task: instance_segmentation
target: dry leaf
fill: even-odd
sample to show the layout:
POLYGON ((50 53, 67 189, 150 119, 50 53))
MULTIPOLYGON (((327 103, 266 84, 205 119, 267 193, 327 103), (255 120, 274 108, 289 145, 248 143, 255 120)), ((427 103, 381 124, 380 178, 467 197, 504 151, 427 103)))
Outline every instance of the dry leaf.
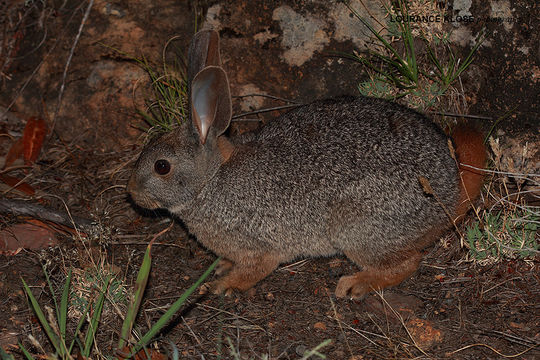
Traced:
POLYGON ((7 153, 3 169, 4 169, 12 165, 17 159, 21 158, 23 151, 23 144, 22 139, 17 139, 19 140, 15 141, 7 153))
POLYGON ((15 224, 0 231, 0 254, 12 254, 16 253, 22 249, 42 249, 53 245, 57 243, 57 240, 54 231, 45 226, 28 223, 22 224, 15 224))
POLYGON ((21 192, 31 196, 35 194, 35 192, 34 188, 27 184, 21 181, 20 179, 6 175, 0 175, 0 181, 17 190, 21 192))
POLYGON ((434 191, 430 184, 429 180, 426 178, 422 176, 418 176, 418 179, 423 188, 424 193, 428 195, 434 195, 434 191))
POLYGON ((22 139, 23 145, 23 156, 26 164, 30 164, 36 161, 38 157, 46 135, 47 130, 47 126, 45 121, 40 118, 32 117, 28 119, 28 120, 24 130, 22 139))

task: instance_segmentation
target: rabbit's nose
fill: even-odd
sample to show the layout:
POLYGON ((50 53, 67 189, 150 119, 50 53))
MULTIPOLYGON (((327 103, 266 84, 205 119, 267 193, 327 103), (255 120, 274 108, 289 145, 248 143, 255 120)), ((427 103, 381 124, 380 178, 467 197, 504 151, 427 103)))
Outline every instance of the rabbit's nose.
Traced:
POLYGON ((135 174, 132 174, 129 180, 128 181, 126 188, 128 193, 130 193, 132 196, 136 191, 137 187, 137 183, 135 174))

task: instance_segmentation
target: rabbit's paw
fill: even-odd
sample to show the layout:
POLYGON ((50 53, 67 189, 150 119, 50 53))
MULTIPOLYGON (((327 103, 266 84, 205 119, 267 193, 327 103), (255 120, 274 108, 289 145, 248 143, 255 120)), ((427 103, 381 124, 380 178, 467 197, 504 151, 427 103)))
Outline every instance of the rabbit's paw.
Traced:
POLYGON ((362 267, 364 270, 349 276, 343 276, 339 281, 335 293, 337 297, 362 298, 365 294, 399 284, 414 273, 418 267, 421 257, 421 253, 414 250, 401 253, 401 259, 390 262, 383 263, 377 266, 365 266, 363 255, 357 252, 346 252, 347 257, 362 267))
POLYGON ((211 282, 207 282, 207 283, 202 284, 199 289, 199 295, 203 295, 208 293, 211 289, 212 288, 212 284, 211 282))
POLYGON ((372 286, 369 278, 369 274, 365 272, 358 272, 353 275, 341 277, 336 288, 335 293, 336 297, 341 298, 347 297, 353 299, 359 299, 369 292, 374 290, 372 286))
POLYGON ((232 261, 224 259, 221 259, 217 265, 214 271, 216 275, 220 276, 224 275, 230 271, 233 268, 234 264, 232 261))
POLYGON ((200 287, 199 292, 200 295, 206 294, 210 292, 214 294, 222 294, 226 296, 229 296, 233 294, 234 290, 233 288, 227 288, 222 284, 220 280, 205 283, 200 287))
POLYGON ((200 287, 199 292, 200 295, 209 293, 210 292, 216 295, 220 295, 231 296, 235 290, 240 290, 244 291, 252 287, 254 283, 239 282, 238 279, 234 279, 227 276, 225 276, 217 280, 205 283, 200 287))
POLYGON ((242 258, 238 261, 232 262, 228 260, 222 260, 218 266, 220 272, 228 271, 226 275, 215 281, 205 284, 205 291, 211 290, 215 294, 220 294, 231 295, 236 290, 245 291, 253 287, 256 283, 264 278, 274 270, 279 265, 280 259, 273 254, 265 254, 252 257, 246 257, 242 258))

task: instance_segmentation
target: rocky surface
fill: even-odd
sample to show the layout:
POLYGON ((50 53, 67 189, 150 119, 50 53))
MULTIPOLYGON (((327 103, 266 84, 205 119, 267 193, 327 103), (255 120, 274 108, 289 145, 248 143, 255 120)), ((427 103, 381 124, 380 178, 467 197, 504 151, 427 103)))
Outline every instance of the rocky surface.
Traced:
MULTIPOLYGON (((43 8, 36 2, 22 10, 24 15, 23 24, 10 35, 17 36, 16 55, 3 70, 2 105, 22 114, 31 115, 47 112, 51 118, 58 105, 58 91, 65 84, 55 128, 65 141, 76 141, 101 151, 109 151, 131 144, 139 134, 132 125, 138 121, 133 105, 142 106, 144 93, 140 90, 149 81, 144 71, 132 58, 145 59, 159 66, 165 43, 176 35, 175 46, 184 50, 195 29, 195 12, 202 14, 204 25, 218 30, 222 37, 224 65, 229 75, 233 94, 263 93, 303 101, 349 93, 356 94, 356 86, 365 76, 360 65, 335 55, 339 52, 362 51, 372 45, 367 31, 342 3, 335 1, 208 1, 197 4, 169 0, 149 1, 136 0, 128 2, 95 0, 72 57, 67 61, 88 3, 80 2, 57 9, 43 8)), ((454 0, 447 11, 454 21, 434 25, 452 29, 451 38, 462 56, 468 52, 483 27, 488 35, 469 71, 464 74, 462 81, 470 113, 497 118, 512 110, 511 116, 500 124, 507 131, 534 131, 538 125, 539 38, 536 29, 538 18, 538 5, 524 0, 504 0, 479 3, 463 0, 454 0)), ((355 1, 350 4, 368 18, 377 29, 388 22, 378 0, 355 1)), ((237 112, 269 104, 261 100, 242 98, 237 105, 237 112)))

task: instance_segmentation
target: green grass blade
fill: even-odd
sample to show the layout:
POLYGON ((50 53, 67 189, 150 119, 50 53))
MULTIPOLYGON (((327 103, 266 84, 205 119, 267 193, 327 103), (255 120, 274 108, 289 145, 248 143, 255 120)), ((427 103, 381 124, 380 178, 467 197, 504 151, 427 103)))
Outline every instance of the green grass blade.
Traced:
POLYGON ((171 131, 175 123, 180 124, 186 117, 187 110, 185 107, 187 95, 187 83, 185 78, 186 72, 183 68, 180 61, 175 61, 175 66, 169 68, 165 61, 163 64, 163 75, 154 69, 146 58, 139 59, 113 47, 100 43, 102 45, 115 51, 134 61, 147 73, 151 83, 151 90, 155 100, 148 104, 146 110, 138 109, 137 110, 144 120, 151 128, 157 127, 161 132, 167 132, 171 131), (177 112, 179 112, 185 115, 178 117, 177 112))
POLYGON ((146 250, 136 281, 136 285, 134 297, 130 305, 122 326, 119 343, 118 344, 118 349, 122 349, 125 345, 130 336, 135 320, 139 310, 142 299, 148 280, 151 267, 151 250, 152 244, 149 244, 146 250))
POLYGON ((69 299, 70 287, 72 272, 70 268, 66 281, 64 285, 60 306, 60 310, 57 315, 59 324, 60 336, 64 343, 65 343, 67 316, 69 299))
POLYGON ((58 338, 57 334, 52 329, 39 305, 39 304, 26 283, 23 278, 21 278, 25 292, 30 300, 33 309, 41 324, 44 329, 46 334, 59 356, 63 358, 66 353, 65 349, 63 349, 61 343, 58 338))
MULTIPOLYGON (((418 83, 418 72, 417 68, 415 52, 414 43, 414 38, 410 29, 409 22, 400 23, 401 36, 404 45, 406 62, 399 58, 400 66, 398 69, 406 78, 416 84, 418 83)), ((403 10, 401 3, 400 6, 400 10, 403 16, 408 16, 407 10, 403 10)))
POLYGON ((406 67, 405 63, 401 62, 399 58, 395 60, 385 55, 376 52, 370 51, 370 55, 377 57, 378 59, 396 69, 398 69, 402 67, 406 67))
POLYGON ((506 112, 494 121, 493 125, 492 126, 487 133, 484 139, 484 144, 487 144, 489 138, 495 129, 499 124, 501 122, 513 114, 516 109, 518 108, 519 104, 516 104, 506 112))
MULTIPOLYGON (((392 84, 397 87, 403 89, 407 89, 416 88, 416 84, 411 86, 410 84, 403 81, 398 77, 389 72, 379 68, 375 67, 368 59, 358 57, 355 59, 371 70, 381 75, 386 79, 388 83, 392 84)), ((398 62, 384 55, 373 52, 371 55, 378 58, 379 60, 388 65, 390 69, 393 69, 399 73, 401 73, 403 66, 398 62)))
POLYGON ((19 347, 20 349, 23 353, 27 360, 34 360, 34 358, 21 343, 19 343, 19 347))
POLYGON ((142 116, 144 121, 151 127, 155 125, 154 119, 144 110, 137 108, 136 110, 138 114, 142 116))
POLYGON ((87 317, 86 315, 89 313, 91 302, 89 301, 84 312, 83 313, 75 330, 73 339, 68 350, 68 353, 71 354, 71 352, 76 342, 80 345, 80 348, 82 348, 82 344, 80 342, 79 337, 80 331, 87 317))
POLYGON ((165 313, 152 327, 139 341, 134 348, 131 353, 132 355, 138 352, 142 347, 147 345, 162 328, 163 328, 182 306, 186 300, 202 283, 210 274, 218 264, 221 258, 217 258, 214 262, 204 273, 179 299, 174 302, 171 306, 165 313))
POLYGON ((100 291, 100 294, 96 303, 96 306, 88 328, 83 349, 81 349, 81 353, 85 358, 89 357, 98 327, 102 312, 106 295, 112 276, 108 275, 100 291))
POLYGON ((412 38, 412 34, 407 35, 410 37, 408 46, 406 46, 408 55, 407 56, 408 60, 407 64, 407 68, 409 75, 409 79, 413 81, 416 84, 418 84, 418 67, 417 65, 414 44, 414 39, 412 38))
POLYGON ((408 64, 401 59, 393 59, 385 55, 380 54, 375 52, 370 52, 371 55, 377 58, 384 63, 389 66, 390 69, 394 69, 397 73, 401 74, 408 81, 405 82, 397 77, 381 70, 372 65, 368 60, 364 59, 362 63, 371 69, 388 78, 392 80, 395 85, 400 88, 416 88, 417 86, 416 82, 414 81, 415 77, 414 73, 409 68, 408 64), (412 81, 415 85, 409 85, 412 81))
POLYGON ((325 355, 320 353, 319 350, 328 345, 331 344, 332 340, 331 339, 327 339, 321 343, 311 350, 305 352, 301 360, 306 360, 316 356, 321 359, 326 359, 325 355))
POLYGON ((58 319, 59 312, 59 308, 55 297, 53 288, 52 283, 50 280, 49 274, 48 273, 46 269, 44 264, 42 264, 42 269, 46 279, 47 285, 48 283, 49 290, 51 294, 54 304, 57 317, 58 319))
POLYGON ((59 340, 59 346, 64 349, 66 348, 65 337, 65 330, 62 334, 61 328, 62 318, 67 318, 67 312, 62 315, 61 310, 58 305, 57 299, 56 299, 51 280, 49 275, 44 265, 42 265, 42 268, 52 297, 54 305, 56 317, 58 324, 60 332, 58 342, 59 340))
POLYGON ((392 53, 396 58, 401 59, 400 55, 399 54, 395 48, 375 30, 371 24, 367 21, 353 8, 348 4, 346 2, 345 4, 348 8, 353 14, 356 17, 361 21, 363 25, 367 27, 370 32, 382 43, 384 47, 392 53))
MULTIPOLYGON (((384 76, 385 77, 389 77, 386 72, 381 69, 377 68, 372 62, 365 58, 352 54, 340 52, 335 53, 341 57, 355 61, 360 63, 365 66, 371 70, 384 76)), ((372 52, 369 54, 376 57, 380 60, 385 63, 387 63, 395 67, 399 66, 399 63, 395 62, 390 58, 384 55, 374 52, 372 52)))
POLYGON ((435 67, 440 77, 444 76, 444 70, 440 62, 435 55, 428 41, 424 38, 424 41, 426 45, 426 48, 428 52, 428 56, 431 62, 435 67))
POLYGON ((478 38, 477 42, 473 48, 471 50, 466 58, 458 69, 456 73, 453 77, 452 80, 458 77, 461 73, 467 69, 472 62, 473 58, 476 53, 478 48, 482 44, 485 39, 483 30, 478 38))
MULTIPOLYGON (((402 37, 404 41, 405 48, 407 57, 407 69, 411 80, 416 83, 418 82, 418 73, 416 60, 416 56, 414 44, 414 38, 408 21, 399 23, 402 27, 402 37)), ((407 3, 399 0, 399 9, 404 18, 408 18, 408 14, 407 3)))
POLYGON ((0 348, 0 359, 3 360, 15 360, 15 359, 13 355, 8 353, 1 347, 0 348))

